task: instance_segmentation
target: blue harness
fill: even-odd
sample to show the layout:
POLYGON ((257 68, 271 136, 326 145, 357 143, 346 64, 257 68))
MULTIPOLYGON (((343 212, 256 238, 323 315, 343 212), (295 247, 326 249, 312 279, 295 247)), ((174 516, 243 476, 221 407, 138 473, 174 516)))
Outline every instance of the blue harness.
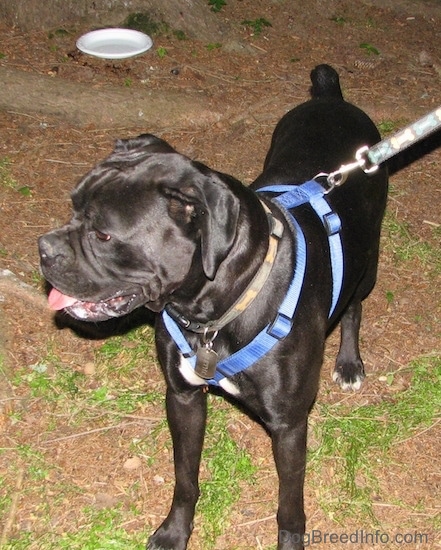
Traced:
MULTIPOLYGON (((307 249, 305 238, 302 229, 290 210, 308 202, 321 221, 328 236, 333 284, 331 305, 328 316, 330 318, 334 312, 340 295, 343 279, 343 251, 340 233, 341 223, 339 216, 331 209, 325 197, 325 190, 318 182, 312 180, 300 185, 279 185, 260 188, 256 192, 279 193, 273 200, 287 211, 296 233, 296 266, 293 278, 286 295, 279 308, 276 316, 272 323, 268 324, 256 337, 244 347, 218 363, 214 377, 205 381, 208 385, 218 386, 221 379, 231 377, 248 368, 270 351, 277 343, 288 335, 293 325, 295 313, 302 289, 306 269, 307 249)), ((165 326, 183 356, 188 359, 194 370, 196 363, 196 354, 187 341, 178 325, 170 315, 164 309, 162 316, 165 326)))

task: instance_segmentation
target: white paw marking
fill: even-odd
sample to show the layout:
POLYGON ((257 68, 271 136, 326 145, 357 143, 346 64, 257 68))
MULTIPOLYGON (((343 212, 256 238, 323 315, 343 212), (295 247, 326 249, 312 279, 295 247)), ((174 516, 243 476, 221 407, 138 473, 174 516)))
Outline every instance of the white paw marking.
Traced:
POLYGON ((350 382, 343 380, 340 373, 335 370, 332 374, 332 378, 334 382, 335 382, 340 386, 343 391, 358 391, 361 387, 364 377, 359 375, 357 375, 354 381, 350 382))

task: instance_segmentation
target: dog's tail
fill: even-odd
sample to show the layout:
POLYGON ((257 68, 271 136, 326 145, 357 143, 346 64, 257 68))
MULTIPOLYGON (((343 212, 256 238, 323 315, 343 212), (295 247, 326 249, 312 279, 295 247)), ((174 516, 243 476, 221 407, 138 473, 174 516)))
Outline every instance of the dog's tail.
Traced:
POLYGON ((338 73, 330 66, 326 64, 322 64, 315 67, 312 71, 310 76, 312 83, 311 92, 312 98, 326 98, 343 99, 343 95, 341 90, 338 73))

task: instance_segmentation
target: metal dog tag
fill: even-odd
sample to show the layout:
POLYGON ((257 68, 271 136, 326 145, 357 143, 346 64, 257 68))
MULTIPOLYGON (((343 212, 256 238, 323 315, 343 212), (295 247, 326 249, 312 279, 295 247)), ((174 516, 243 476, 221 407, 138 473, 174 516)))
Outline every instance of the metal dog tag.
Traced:
POLYGON ((218 354, 210 347, 204 346, 206 347, 201 347, 197 350, 195 372, 201 377, 205 379, 210 379, 214 377, 218 360, 218 354))

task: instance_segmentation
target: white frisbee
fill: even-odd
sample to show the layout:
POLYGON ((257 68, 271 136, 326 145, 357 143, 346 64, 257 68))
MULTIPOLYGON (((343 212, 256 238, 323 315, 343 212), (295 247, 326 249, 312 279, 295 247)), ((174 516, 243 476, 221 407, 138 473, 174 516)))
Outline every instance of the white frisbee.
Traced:
POLYGON ((152 47, 153 43, 151 38, 147 35, 141 32, 134 30, 122 28, 107 28, 92 31, 81 36, 76 43, 78 49, 84 53, 93 56, 105 59, 123 59, 135 56, 145 52, 152 47))

